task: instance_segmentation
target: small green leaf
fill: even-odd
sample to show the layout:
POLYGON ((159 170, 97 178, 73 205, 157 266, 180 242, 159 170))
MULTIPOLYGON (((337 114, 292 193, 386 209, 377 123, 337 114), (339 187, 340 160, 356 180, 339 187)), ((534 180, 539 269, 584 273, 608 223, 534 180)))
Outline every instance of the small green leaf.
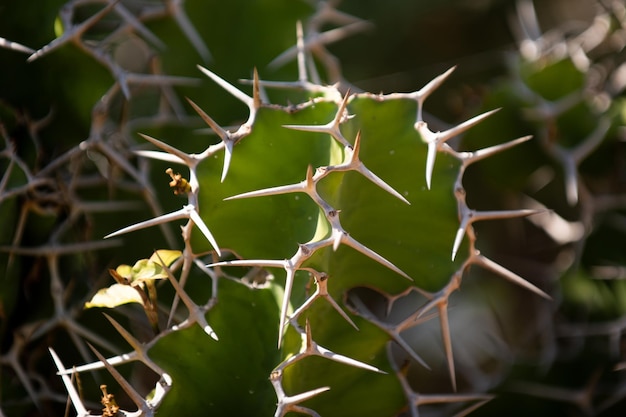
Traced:
POLYGON ((172 263, 182 255, 181 251, 177 250, 172 250, 162 249, 154 252, 154 253, 149 260, 156 263, 164 265, 169 267, 172 263))
POLYGON ((134 283, 140 281, 155 279, 160 278, 164 278, 167 276, 164 271, 161 265, 146 259, 143 259, 136 262, 132 269, 132 275, 130 278, 131 283, 134 283))
POLYGON ((54 22, 54 32, 56 37, 58 38, 62 36, 65 31, 65 29, 62 21, 60 17, 57 17, 54 22))
POLYGON ((167 274, 163 266, 170 266, 177 258, 181 256, 181 252, 176 250, 158 250, 152 255, 150 259, 142 259, 138 261, 131 267, 128 265, 119 265, 115 271, 119 276, 127 280, 131 285, 137 282, 141 282, 146 280, 161 279, 167 278, 167 274))
MULTIPOLYGON (((133 273, 132 272, 132 267, 128 265, 119 265, 115 270, 115 275, 116 273, 118 277, 113 276, 118 280, 120 278, 130 281, 133 273)), ((112 276, 113 275, 113 271, 111 271, 112 276)))
POLYGON ((129 285, 113 284, 112 286, 99 290, 90 301, 85 303, 85 308, 99 307, 114 308, 121 305, 129 303, 138 303, 144 305, 140 295, 136 289, 129 285))
POLYGON ((159 277, 163 271, 161 265, 146 259, 140 259, 133 266, 131 280, 130 280, 133 284, 138 281, 144 281, 150 279, 155 279, 159 277))

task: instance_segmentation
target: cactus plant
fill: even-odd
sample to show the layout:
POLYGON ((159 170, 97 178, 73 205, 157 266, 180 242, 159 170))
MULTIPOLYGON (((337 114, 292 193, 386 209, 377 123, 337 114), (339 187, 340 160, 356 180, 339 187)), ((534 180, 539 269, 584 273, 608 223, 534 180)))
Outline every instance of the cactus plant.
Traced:
MULTIPOLYGON (((3 412, 20 413, 29 407, 12 398, 29 397, 45 416, 61 380, 77 415, 87 415, 99 408, 102 415, 312 415, 371 416, 468 413, 528 413, 522 405, 511 410, 510 396, 534 396, 527 408, 544 406, 540 398, 559 399, 567 369, 584 369, 591 381, 573 403, 584 412, 610 412, 621 398, 622 375, 610 372, 623 356, 616 344, 609 355, 593 337, 607 333, 619 339, 623 300, 618 273, 624 251, 603 251, 605 236, 616 236, 623 213, 623 183, 615 172, 620 161, 621 92, 620 64, 614 46, 623 28, 623 5, 599 10, 592 29, 553 40, 540 34, 530 1, 517 2, 521 25, 520 55, 510 63, 511 74, 484 95, 484 112, 449 126, 427 115, 428 103, 454 71, 449 69, 411 93, 372 94, 348 83, 326 43, 372 26, 326 2, 276 6, 273 17, 289 23, 248 21, 281 42, 249 57, 271 63, 276 78, 290 75, 277 67, 295 59, 293 81, 265 80, 262 66, 240 89, 234 82, 240 69, 227 62, 224 44, 204 45, 202 28, 193 25, 180 1, 145 5, 132 2, 70 1, 60 10, 58 39, 34 52, 19 43, 2 43, 18 52, 28 52, 33 65, 60 68, 63 58, 77 56, 68 43, 94 59, 75 72, 76 85, 88 82, 97 99, 87 108, 76 92, 65 92, 73 106, 38 122, 7 105, 2 125, 5 142, 0 207, 4 212, 3 253, 6 265, 1 312, 6 317, 1 360, 15 378, 2 377, 3 412), (58 120, 75 117, 90 133, 58 156, 48 142, 58 136, 58 120), (26 276, 51 289, 35 296, 48 306, 21 316, 26 276), (515 227, 551 250, 549 259, 508 243, 521 238, 515 227), (59 342, 44 355, 41 339, 59 329, 70 336, 71 345, 59 342), (210 80, 205 90, 186 89, 187 103, 180 99, 180 90, 198 84, 191 71, 210 80), (200 120, 211 137, 200 140, 192 134, 200 120), (527 264, 506 261, 507 249, 524 258, 527 264), (562 341, 586 341, 591 347, 570 346, 562 341), (597 277, 608 273, 615 281, 598 283, 597 277), (183 46, 174 51, 158 49, 169 43, 183 46), (171 224, 181 224, 181 235, 171 232, 171 224), (613 149, 615 163, 604 162, 613 149), (85 273, 100 279, 76 279, 85 273), (595 386, 608 386, 608 396, 595 386)), ((217 34, 234 11, 225 5, 209 18, 217 34)), ((230 49, 251 40, 234 38, 230 49)), ((253 2, 247 12, 267 7, 253 2)))

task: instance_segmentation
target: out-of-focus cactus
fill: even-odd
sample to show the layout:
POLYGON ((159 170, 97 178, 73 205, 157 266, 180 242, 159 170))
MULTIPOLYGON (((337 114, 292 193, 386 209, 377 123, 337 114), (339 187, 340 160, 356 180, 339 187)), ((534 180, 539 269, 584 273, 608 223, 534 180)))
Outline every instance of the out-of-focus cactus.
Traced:
MULTIPOLYGON (((568 410, 585 415, 613 415, 622 411, 624 378, 622 370, 623 349, 620 345, 624 307, 624 234, 623 221, 625 205, 623 92, 624 88, 622 50, 624 43, 624 5, 617 2, 596 5, 596 15, 587 25, 558 27, 542 34, 532 1, 521 1, 517 3, 520 54, 509 61, 511 75, 493 87, 484 100, 486 106, 502 106, 505 116, 496 127, 505 132, 522 126, 537 139, 519 147, 517 156, 504 155, 499 164, 485 163, 470 181, 469 189, 488 189, 480 195, 509 205, 513 201, 529 208, 550 210, 529 218, 522 235, 525 242, 521 247, 506 242, 513 235, 486 230, 484 236, 500 247, 498 257, 517 256, 520 266, 524 255, 536 262, 521 268, 526 276, 532 274, 551 280, 552 293, 558 302, 553 309, 533 317, 541 330, 534 359, 515 368, 501 389, 506 393, 483 410, 487 415, 512 401, 526 403, 528 407, 519 407, 514 415, 529 415, 542 409, 555 414, 564 414, 568 410), (515 181, 503 181, 495 175, 504 165, 515 181)), ((482 146, 488 131, 479 126, 464 137, 464 146, 482 146)))
MULTIPOLYGON (((622 79, 613 41, 624 35, 623 7, 617 4, 600 11, 592 28, 554 40, 539 33, 530 1, 517 3, 523 31, 520 55, 511 61, 512 75, 484 96, 485 112, 449 127, 425 114, 429 99, 454 72, 450 69, 411 93, 371 94, 349 84, 326 44, 372 26, 324 1, 313 5, 280 3, 264 22, 246 16, 270 7, 254 2, 241 11, 214 4, 210 30, 193 25, 188 16, 197 6, 170 1, 148 5, 131 2, 72 1, 59 11, 59 38, 35 52, 19 44, 2 43, 15 50, 29 53, 33 65, 76 52, 62 46, 70 42, 106 70, 91 77, 102 95, 93 105, 90 122, 83 106, 75 104, 90 134, 58 156, 38 136, 42 126, 9 106, 3 120, 5 142, 0 208, 11 221, 1 236, 6 264, 1 311, 11 324, 4 329, 1 363, 11 369, 25 393, 45 415, 48 399, 60 396, 53 380, 62 381, 78 416, 102 410, 102 415, 231 415, 416 416, 422 411, 448 414, 538 412, 509 401, 511 395, 559 399, 562 362, 575 369, 599 348, 574 350, 573 343, 607 333, 619 339, 623 306, 619 273, 624 262, 624 250, 602 252, 605 236, 618 233, 624 210, 623 179, 619 176, 622 79), (252 67, 236 68, 215 36, 229 32, 231 12, 254 27, 250 34, 275 34, 276 46, 253 52, 254 59, 275 69, 293 59, 293 81, 268 81, 255 71, 240 89, 233 82, 252 67), (44 277, 51 296, 51 314, 21 317, 14 299, 24 294, 22 276, 44 277), (69 335, 73 346, 55 342, 49 355, 26 368, 22 355, 42 352, 32 347, 59 327, 69 335), (218 89, 186 90, 187 104, 176 90, 199 81, 166 73, 208 77, 218 89), (208 140, 192 135, 200 119, 211 132, 208 140), (40 385, 40 377, 53 362, 59 375, 40 385), (551 381, 536 382, 536 367, 550 370, 551 381), (33 145, 32 150, 15 137, 19 125, 33 145), (44 260, 46 275, 27 263, 32 258, 44 260), (86 273, 107 278, 85 282, 73 277, 86 273), (527 230, 529 244, 510 245, 521 239, 519 229, 527 230), (113 307, 103 319, 92 307, 113 307), (140 203, 149 209, 123 217, 140 203), (182 240, 169 226, 181 224, 182 240), (84 287, 70 294, 73 281, 84 287), (88 372, 106 368, 93 379, 88 372), (595 57, 602 44, 610 49, 595 57)), ((611 354, 595 360, 587 397, 575 397, 582 411, 603 412, 620 400, 621 375, 610 370, 623 356, 617 344, 611 354), (610 387, 607 396, 595 389, 599 383, 610 387)), ((21 412, 20 395, 2 386, 3 412, 21 412)), ((248 46, 253 37, 232 39, 248 46)), ((77 84, 90 78, 77 71, 77 84)))

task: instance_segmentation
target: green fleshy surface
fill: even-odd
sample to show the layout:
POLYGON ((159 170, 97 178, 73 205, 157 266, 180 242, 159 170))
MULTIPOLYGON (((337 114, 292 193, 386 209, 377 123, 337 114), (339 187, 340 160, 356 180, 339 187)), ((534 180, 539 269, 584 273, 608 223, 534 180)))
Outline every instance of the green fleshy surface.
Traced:
POLYGON ((264 416, 272 414, 275 407, 275 394, 267 377, 279 359, 279 350, 267 348, 276 345, 278 314, 278 303, 270 289, 252 291, 248 288, 232 281, 222 280, 219 287, 220 301, 207 315, 207 320, 219 337, 219 341, 212 340, 198 325, 168 335, 162 339, 149 351, 150 357, 172 377, 173 385, 159 409, 159 415, 195 416, 206 415, 235 416, 252 415, 264 416))

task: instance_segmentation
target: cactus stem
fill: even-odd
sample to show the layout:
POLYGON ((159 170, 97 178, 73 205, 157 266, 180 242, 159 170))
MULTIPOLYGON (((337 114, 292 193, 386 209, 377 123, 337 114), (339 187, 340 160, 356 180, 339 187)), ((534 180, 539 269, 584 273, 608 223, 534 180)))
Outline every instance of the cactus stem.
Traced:
POLYGON ((408 275, 386 259, 357 241, 344 231, 339 222, 338 216, 332 216, 329 220, 333 227, 333 231, 330 237, 324 240, 301 245, 295 255, 290 260, 239 260, 218 262, 207 265, 207 267, 224 266, 250 266, 273 267, 283 268, 287 272, 285 283, 285 287, 280 316, 278 348, 282 343, 282 335, 287 319, 287 312, 290 300, 296 270, 299 270, 304 261, 311 257, 314 252, 326 246, 333 246, 339 242, 349 246, 406 278, 412 280, 408 275))

